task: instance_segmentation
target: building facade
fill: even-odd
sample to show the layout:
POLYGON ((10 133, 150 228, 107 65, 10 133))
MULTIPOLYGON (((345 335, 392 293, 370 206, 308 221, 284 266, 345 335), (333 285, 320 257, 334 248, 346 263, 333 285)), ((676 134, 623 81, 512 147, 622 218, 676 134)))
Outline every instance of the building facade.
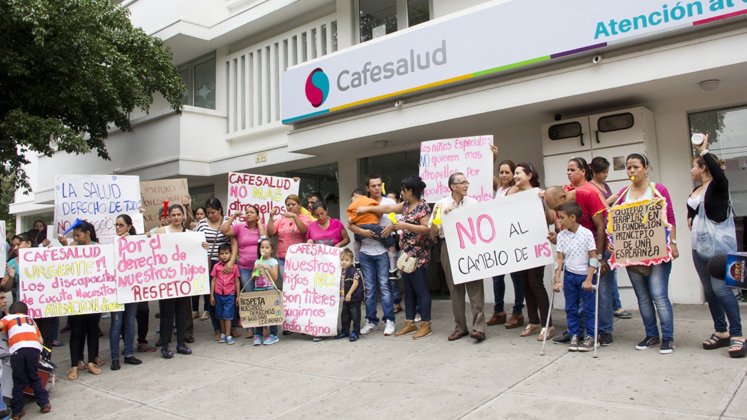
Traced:
MULTIPOLYGON (((319 190, 326 194, 333 216, 343 214, 353 188, 362 184, 368 173, 382 174, 389 190, 398 188, 400 178, 418 171, 420 141, 484 134, 493 135, 502 158, 534 163, 547 185, 565 183, 565 166, 568 156, 605 154, 611 161, 628 151, 644 151, 653 159, 653 180, 664 183, 670 190, 677 219, 681 256, 673 266, 669 293, 675 303, 702 303, 701 286, 691 262, 685 200, 694 186, 689 174, 693 152, 689 140, 691 132, 708 132, 716 139, 711 149, 725 161, 738 228, 738 239, 742 245, 747 205, 747 48, 747 3, 741 0, 706 0, 683 3, 551 1, 347 0, 234 0, 211 2, 192 0, 131 0, 120 3, 131 11, 133 24, 166 41, 188 86, 183 114, 175 115, 158 97, 149 114, 133 115, 134 133, 112 132, 106 143, 112 160, 62 154, 30 158, 29 172, 33 193, 19 194, 11 208, 22 231, 36 218, 52 220, 55 173, 80 173, 138 175, 143 180, 186 177, 196 204, 216 195, 225 205, 228 171, 302 177, 301 194, 319 190)), ((621 291, 625 306, 635 307, 633 291, 622 275, 621 291)))

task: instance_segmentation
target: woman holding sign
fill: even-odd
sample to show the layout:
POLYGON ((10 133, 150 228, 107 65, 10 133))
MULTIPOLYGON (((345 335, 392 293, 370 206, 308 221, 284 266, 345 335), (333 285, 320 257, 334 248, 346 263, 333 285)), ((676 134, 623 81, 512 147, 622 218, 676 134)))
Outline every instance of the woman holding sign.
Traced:
MULTIPOLYGON (((626 268, 638 300, 638 304, 645 329, 646 337, 636 346, 636 350, 643 350, 660 345, 660 354, 666 354, 674 352, 674 339, 673 314, 671 302, 668 296, 668 285, 672 262, 668 258, 667 261, 647 266, 630 266, 626 268), (661 324, 661 339, 657 322, 657 314, 661 324)), ((648 178, 649 161, 644 154, 634 153, 626 157, 626 164, 627 174, 633 184, 620 190, 616 204, 630 203, 642 200, 657 198, 663 199, 666 205, 666 222, 671 226, 670 241, 672 259, 676 259, 679 255, 676 238, 676 229, 674 213, 668 191, 664 185, 650 182, 648 178)), ((609 246, 614 249, 614 243, 609 246)))
MULTIPOLYGON (((513 273, 516 277, 521 278, 524 288, 529 322, 525 328, 520 334, 521 337, 526 337, 539 332, 538 341, 543 341, 546 335, 548 339, 553 336, 554 330, 551 319, 547 322, 550 315, 550 302, 543 282, 544 266, 534 268, 513 273), (542 325, 548 325, 547 331, 542 325)), ((507 195, 539 187, 539 174, 531 163, 519 163, 514 172, 515 188, 509 191, 507 195)), ((548 224, 554 223, 554 214, 545 206, 543 200, 543 210, 548 224)))
POLYGON ((275 207, 267 223, 266 232, 269 237, 277 235, 277 244, 276 257, 278 262, 279 272, 279 277, 276 283, 278 288, 282 290, 282 285, 284 270, 285 257, 289 246, 305 242, 305 236, 307 232, 307 227, 312 221, 309 216, 302 214, 302 208, 300 199, 296 194, 291 194, 286 198, 285 203, 286 211, 281 214, 280 208, 275 207))
MULTIPOLYGON (((67 374, 68 380, 77 380, 79 369, 86 369, 91 373, 95 375, 99 375, 103 372, 99 367, 102 363, 99 357, 99 322, 101 318, 101 313, 96 313, 92 314, 74 315, 68 317, 70 328, 70 345, 71 367, 67 374), (83 349, 87 342, 88 350, 88 363, 83 365, 83 349)), ((73 230, 74 246, 84 246, 97 244, 98 240, 93 225, 85 221, 81 221, 73 230)), ((60 235, 58 238, 60 243, 64 246, 68 244, 66 237, 60 235)))
POLYGON ((318 201, 313 204, 312 212, 316 220, 312 222, 308 225, 306 236, 307 241, 311 243, 332 246, 341 248, 346 246, 350 241, 347 231, 342 223, 337 219, 332 218, 328 216, 327 205, 322 201, 318 201))
POLYGON ((693 180, 700 183, 687 199, 688 223, 692 233, 692 251, 693 261, 702 284, 714 324, 715 332, 701 344, 705 350, 710 350, 729 346, 729 356, 734 357, 745 357, 745 341, 742 335, 741 320, 738 301, 732 291, 726 287, 725 280, 712 277, 708 274, 707 263, 711 257, 737 251, 735 227, 730 206, 729 183, 716 157, 708 151, 709 142, 707 133, 702 144, 694 146, 699 154, 692 162, 691 176, 693 180))

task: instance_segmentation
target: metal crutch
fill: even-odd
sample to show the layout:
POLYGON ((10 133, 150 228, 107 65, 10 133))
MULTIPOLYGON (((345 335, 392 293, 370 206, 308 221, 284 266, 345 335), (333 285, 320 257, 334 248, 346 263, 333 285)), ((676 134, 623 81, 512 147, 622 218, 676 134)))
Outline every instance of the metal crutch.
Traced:
POLYGON ((598 334, 599 336, 598 327, 598 321, 599 293, 600 285, 601 265, 597 269, 597 280, 595 288, 595 326, 594 331, 595 329, 594 340, 594 353, 593 357, 598 358, 597 350, 599 346, 598 341, 598 334))
POLYGON ((553 288, 548 314, 545 326, 544 333, 543 341, 540 355, 543 356, 545 355, 545 352, 544 352, 547 339, 549 324, 551 318, 551 314, 554 304, 554 297, 556 293, 554 289, 555 288, 553 288))

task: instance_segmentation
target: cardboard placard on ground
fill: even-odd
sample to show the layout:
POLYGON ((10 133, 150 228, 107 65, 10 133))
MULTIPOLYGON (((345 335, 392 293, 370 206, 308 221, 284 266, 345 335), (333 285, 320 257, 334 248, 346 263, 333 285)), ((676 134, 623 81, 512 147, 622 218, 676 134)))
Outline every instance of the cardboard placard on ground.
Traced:
POLYGON ((463 172, 470 183, 469 195, 481 202, 488 201, 494 199, 493 184, 493 156, 489 146, 493 144, 493 135, 485 135, 428 141, 422 142, 420 148, 420 157, 419 174, 426 184, 423 197, 428 203, 433 203, 451 193, 448 184, 448 177, 455 172, 463 172))
POLYGON ((459 284, 545 265, 553 263, 553 255, 551 245, 547 238, 548 230, 542 202, 538 195, 538 189, 533 189, 494 200, 458 208, 442 216, 444 236, 446 240, 454 284, 459 284))
POLYGON ((240 293, 239 311, 242 328, 249 328, 283 324, 284 316, 282 298, 282 294, 276 290, 269 290, 265 291, 240 293))
POLYGON ((285 318, 283 325, 283 330, 315 336, 333 336, 337 334, 338 312, 340 301, 340 254, 343 249, 324 245, 306 244, 296 244, 290 246, 286 255, 283 284, 283 299, 285 318))
POLYGON ((143 218, 139 211, 141 204, 139 177, 135 176, 100 175, 58 175, 55 179, 55 194, 54 235, 62 234, 78 219, 89 221, 94 227, 100 243, 112 243, 116 237, 115 226, 116 217, 120 214, 126 213, 132 218, 134 226, 138 232, 144 232, 143 218))
POLYGON ((28 305, 30 315, 34 318, 41 318, 106 312, 123 310, 123 306, 117 303, 117 291, 114 270, 114 246, 110 244, 97 245, 39 248, 19 248, 19 299, 28 305))
POLYGON ((610 258, 610 264, 611 268, 621 267, 633 265, 648 265, 657 264, 671 260, 671 250, 669 246, 669 229, 664 217, 666 213, 666 201, 660 198, 654 198, 621 204, 611 207, 608 211, 607 234, 615 249, 610 258))
POLYGON ((118 238, 114 246, 116 258, 116 283, 119 303, 125 303, 147 301, 209 294, 209 280, 207 251, 201 245, 206 241, 203 232, 185 232, 181 233, 162 234, 126 236, 118 238))
POLYGON ((160 217, 163 213, 163 202, 168 201, 169 205, 174 204, 181 204, 183 199, 189 195, 188 186, 188 182, 186 178, 179 178, 177 179, 166 179, 140 182, 140 189, 142 197, 142 207, 145 209, 143 214, 145 229, 147 231, 159 226, 160 217))
POLYGON ((290 178, 230 172, 228 176, 228 209, 230 213, 237 212, 243 213, 249 205, 255 205, 259 206, 261 219, 266 222, 266 218, 275 208, 279 208, 281 213, 286 212, 285 201, 288 195, 293 194, 298 195, 300 182, 290 178))

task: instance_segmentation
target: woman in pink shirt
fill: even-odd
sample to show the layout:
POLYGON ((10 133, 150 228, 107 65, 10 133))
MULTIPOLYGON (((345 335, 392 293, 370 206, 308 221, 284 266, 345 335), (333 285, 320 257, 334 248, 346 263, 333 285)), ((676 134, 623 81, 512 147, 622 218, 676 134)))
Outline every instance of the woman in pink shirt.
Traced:
POLYGON ((322 200, 314 204, 312 211, 317 220, 309 224, 306 235, 307 243, 319 244, 337 247, 345 247, 350 241, 348 234, 343 224, 337 219, 332 218, 328 216, 326 205, 322 200))
POLYGON ((266 229, 268 237, 277 236, 277 247, 276 254, 280 274, 277 283, 278 288, 282 289, 282 282, 284 271, 284 262, 288 247, 293 244, 304 243, 307 230, 307 226, 311 223, 311 219, 307 216, 301 213, 302 209, 299 196, 292 194, 286 198, 285 203, 286 211, 281 214, 280 208, 275 208, 267 223, 266 229))
POLYGON ((241 291, 246 292, 250 292, 254 290, 254 283, 252 277, 252 272, 259 252, 258 247, 260 239, 267 236, 264 226, 259 222, 260 214, 259 206, 251 205, 245 209, 244 217, 245 223, 234 223, 237 217, 242 216, 238 212, 231 215, 223 224, 220 229, 223 234, 227 237, 235 237, 238 244, 238 251, 239 255, 238 266, 240 274, 240 279, 241 291))

